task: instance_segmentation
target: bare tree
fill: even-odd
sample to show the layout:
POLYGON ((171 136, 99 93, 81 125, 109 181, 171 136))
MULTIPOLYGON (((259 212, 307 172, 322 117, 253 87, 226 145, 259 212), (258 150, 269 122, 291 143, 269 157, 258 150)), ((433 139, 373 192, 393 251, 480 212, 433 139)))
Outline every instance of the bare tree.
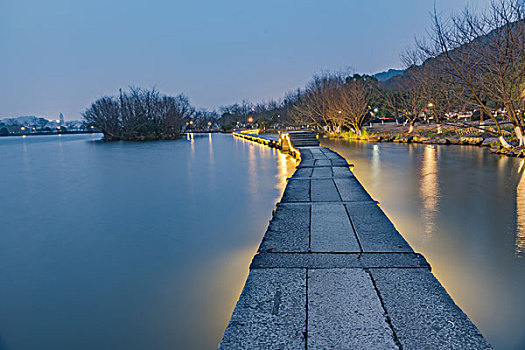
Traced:
POLYGON ((155 139, 174 138, 178 136, 181 130, 182 121, 193 113, 193 109, 184 95, 180 95, 175 97, 160 95, 155 89, 149 90, 137 88, 130 88, 129 92, 120 92, 118 97, 104 97, 97 100, 82 114, 85 122, 96 127, 102 131, 107 140, 132 140, 155 139))
POLYGON ((428 76, 422 66, 421 56, 414 50, 408 50, 401 56, 407 68, 404 74, 396 78, 390 85, 382 89, 382 97, 383 101, 396 118, 400 115, 404 117, 409 125, 409 133, 414 132, 414 126, 420 115, 429 103, 427 80, 428 76))
POLYGON ((460 15, 454 16, 448 21, 444 21, 435 11, 433 16, 432 45, 428 46, 419 45, 431 58, 437 59, 444 57, 447 63, 443 73, 447 73, 455 84, 461 87, 462 92, 461 96, 473 107, 479 109, 492 120, 496 128, 495 134, 499 139, 502 145, 507 148, 511 147, 504 138, 501 126, 496 114, 488 105, 487 101, 492 100, 501 102, 504 106, 509 120, 513 123, 517 137, 521 145, 525 144, 523 116, 523 101, 521 97, 525 76, 524 58, 525 52, 525 43, 523 11, 523 0, 500 0, 492 2, 489 12, 477 16, 467 9, 460 15))
POLYGON ((336 88, 337 83, 331 74, 325 73, 321 75, 315 75, 311 81, 310 81, 301 95, 294 104, 291 110, 292 117, 299 122, 303 122, 314 125, 320 129, 324 129, 330 133, 334 132, 334 126, 331 118, 331 114, 333 115, 334 108, 332 99, 333 93, 333 89, 336 88))
POLYGON ((361 136, 361 130, 365 122, 370 109, 370 105, 374 102, 375 94, 376 82, 375 78, 364 75, 355 74, 351 77, 346 77, 343 83, 339 86, 335 92, 334 105, 334 114, 340 116, 338 119, 341 124, 350 129, 358 135, 361 136))

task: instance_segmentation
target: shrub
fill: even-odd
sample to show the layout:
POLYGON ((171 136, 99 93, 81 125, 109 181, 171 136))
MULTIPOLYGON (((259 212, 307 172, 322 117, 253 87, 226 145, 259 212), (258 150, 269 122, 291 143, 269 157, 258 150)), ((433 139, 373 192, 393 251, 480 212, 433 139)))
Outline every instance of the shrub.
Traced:
POLYGON ((130 88, 129 92, 120 92, 119 97, 103 97, 97 100, 82 114, 84 121, 102 131, 106 140, 136 140, 169 139, 179 137, 183 120, 191 115, 192 109, 187 98, 183 94, 175 97, 162 95, 154 89, 150 90, 138 88, 130 88))

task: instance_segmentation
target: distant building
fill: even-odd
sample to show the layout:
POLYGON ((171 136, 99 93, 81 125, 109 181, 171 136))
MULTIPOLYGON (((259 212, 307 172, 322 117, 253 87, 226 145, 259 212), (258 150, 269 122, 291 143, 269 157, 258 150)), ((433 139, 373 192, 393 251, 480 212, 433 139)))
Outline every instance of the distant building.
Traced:
POLYGON ((64 125, 64 117, 62 113, 60 113, 59 118, 59 124, 60 126, 64 125))

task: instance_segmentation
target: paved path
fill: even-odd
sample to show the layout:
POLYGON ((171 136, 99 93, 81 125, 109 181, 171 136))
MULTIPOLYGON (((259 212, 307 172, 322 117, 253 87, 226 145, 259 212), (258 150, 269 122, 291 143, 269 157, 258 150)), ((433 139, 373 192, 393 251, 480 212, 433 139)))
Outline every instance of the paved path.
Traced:
POLYGON ((415 253, 352 173, 346 161, 335 152, 323 147, 300 147, 301 161, 288 184, 250 267, 250 273, 219 347, 221 349, 479 349, 491 348, 474 325, 453 301, 431 272, 428 263, 422 255, 415 253))

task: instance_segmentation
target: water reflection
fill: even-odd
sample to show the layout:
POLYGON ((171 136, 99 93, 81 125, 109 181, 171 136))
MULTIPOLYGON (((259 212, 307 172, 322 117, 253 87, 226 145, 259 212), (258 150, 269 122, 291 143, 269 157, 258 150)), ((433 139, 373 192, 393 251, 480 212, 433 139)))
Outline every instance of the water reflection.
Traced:
POLYGON ((378 145, 374 144, 372 148, 371 166, 372 170, 372 176, 377 182, 380 169, 380 150, 378 145))
POLYGON ((525 257, 525 183, 524 179, 525 175, 525 159, 523 159, 520 164, 518 171, 519 177, 516 193, 517 203, 517 222, 516 224, 517 228, 515 244, 516 254, 519 259, 525 257))
POLYGON ((291 176, 293 165, 273 150, 263 147, 254 147, 234 141, 231 135, 188 134, 179 141, 92 143, 93 135, 63 135, 60 141, 54 136, 0 139, 0 163, 7 171, 0 172, 0 192, 5 200, 0 200, 0 279, 2 307, 0 314, 0 340, 12 350, 27 349, 211 349, 216 348, 245 280, 249 264, 267 226, 276 199, 280 197, 284 178, 291 176), (62 142, 62 154, 57 152, 62 142))
POLYGON ((208 133, 208 145, 209 161, 212 168, 215 164, 213 152, 213 140, 212 133, 208 133))
MULTIPOLYGON (((296 163, 291 156, 282 153, 278 151, 275 151, 278 161, 278 173, 276 177, 278 181, 275 187, 279 192, 283 192, 285 188, 287 183, 287 179, 295 170, 296 163)), ((276 198, 276 201, 280 199, 280 198, 276 198)))
POLYGON ((421 216, 424 220, 424 227, 425 237, 430 237, 436 229, 436 216, 439 194, 437 150, 433 147, 428 147, 428 146, 424 148, 424 152, 423 163, 421 169, 421 181, 420 190, 422 199, 421 216))
MULTIPOLYGON (((256 152, 256 144, 252 142, 243 139, 242 142, 244 142, 248 149, 248 156, 249 174, 248 172, 249 189, 252 193, 256 193, 258 189, 258 164, 255 152, 256 152)), ((262 151, 263 155, 265 150, 257 150, 262 151)))

